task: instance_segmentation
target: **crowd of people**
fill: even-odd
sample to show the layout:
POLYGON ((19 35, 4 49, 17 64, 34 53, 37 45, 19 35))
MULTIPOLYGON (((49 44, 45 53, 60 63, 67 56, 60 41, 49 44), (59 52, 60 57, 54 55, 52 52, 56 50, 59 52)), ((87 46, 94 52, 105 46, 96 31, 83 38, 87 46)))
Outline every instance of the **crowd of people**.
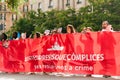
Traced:
MULTIPOLYGON (((42 36, 46 36, 59 33, 62 33, 62 28, 57 28, 59 29, 54 28, 56 29, 51 30, 53 31, 47 30, 46 29, 42 35, 40 32, 37 32, 28 36, 27 35, 26 31, 25 33, 21 33, 21 34, 18 32, 13 32, 12 37, 9 39, 8 38, 6 34, 4 33, 3 32, 0 36, 0 40, 2 43, 3 47, 7 48, 9 44, 8 40, 18 40, 22 39, 31 38, 41 38, 42 36)), ((102 30, 100 31, 113 31, 112 25, 108 23, 110 22, 107 21, 103 21, 102 24, 102 30)), ((76 33, 76 31, 73 25, 68 24, 66 27, 66 33, 76 33)), ((81 32, 81 33, 85 33, 93 31, 92 27, 84 27, 81 32)), ((104 75, 104 77, 110 77, 110 75, 104 75)), ((85 76, 90 77, 91 77, 91 74, 89 74, 85 76)))
MULTIPOLYGON (((34 33, 34 34, 29 35, 28 36, 26 32, 20 34, 20 32, 13 32, 12 36, 10 36, 12 37, 8 39, 7 35, 4 33, 3 32, 0 36, 0 41, 12 40, 16 40, 30 38, 39 38, 45 35, 45 36, 58 33, 62 33, 62 28, 58 28, 57 30, 56 28, 50 31, 51 30, 45 30, 43 34, 43 35, 39 32, 34 33)), ((102 30, 100 31, 113 31, 112 25, 108 23, 110 22, 107 21, 103 21, 102 24, 102 30)), ((76 31, 73 25, 68 24, 66 27, 66 33, 76 33, 76 31)), ((81 33, 85 33, 88 32, 93 31, 92 27, 84 27, 81 32, 81 33)))

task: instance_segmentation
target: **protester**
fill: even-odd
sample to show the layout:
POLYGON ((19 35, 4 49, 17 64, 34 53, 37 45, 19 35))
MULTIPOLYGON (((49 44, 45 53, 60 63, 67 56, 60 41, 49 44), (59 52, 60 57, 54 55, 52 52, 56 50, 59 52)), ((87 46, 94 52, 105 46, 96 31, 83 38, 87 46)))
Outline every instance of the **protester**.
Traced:
POLYGON ((21 36, 20 32, 17 32, 17 37, 19 40, 21 36))
POLYGON ((84 27, 81 32, 82 33, 86 33, 86 27, 84 27))
POLYGON ((9 44, 8 40, 7 39, 7 35, 4 33, 2 33, 0 37, 1 40, 0 41, 2 41, 2 46, 6 48, 8 48, 9 44))
MULTIPOLYGON (((102 24, 102 31, 113 31, 112 25, 109 24, 108 21, 103 21, 102 24)), ((3 43, 3 45, 6 49, 9 45, 7 41, 7 35, 4 33, 2 33, 1 37, 0 35, 0 39, 3 43)), ((66 33, 69 33, 67 34, 71 33, 75 33, 76 32, 74 26, 69 24, 66 26, 66 33)), ((81 32, 81 33, 85 33, 93 31, 91 27, 84 27, 82 31, 81 32)), ((62 28, 57 28, 59 29, 55 29, 51 31, 51 34, 61 33, 62 32, 62 28)), ((12 36, 12 40, 18 40, 18 38, 19 40, 18 35, 20 36, 21 35, 17 33, 17 32, 14 32, 12 36)), ((33 37, 36 38, 40 38, 41 36, 39 32, 36 32, 33 37)), ((45 30, 44 35, 46 36, 50 35, 50 30, 45 30)), ((21 39, 26 39, 26 33, 22 33, 21 36, 21 39)), ((62 75, 66 76, 70 76, 74 74, 68 74, 66 73, 62 75)), ((86 77, 91 77, 91 74, 87 74, 86 77)), ((110 77, 110 75, 105 75, 102 77, 110 77)), ((87 35, 89 39, 90 38, 91 39, 89 35, 87 35)), ((89 46, 91 45, 87 44, 88 47, 91 47, 89 46)), ((86 42, 91 42, 87 39, 88 41, 86 42)), ((50 72, 50 74, 52 73, 54 72, 50 72)), ((91 51, 90 48, 89 51, 91 51)), ((83 43, 85 44, 84 41, 83 43)), ((88 65, 90 64, 89 62, 88 65)), ((29 72, 32 73, 34 72, 29 72)), ((57 74, 59 75, 58 72, 57 74)), ((85 46, 86 48, 86 45, 85 46)))
POLYGON ((90 32, 93 31, 91 27, 87 27, 86 30, 86 32, 90 32))
POLYGON ((89 32, 93 31, 91 27, 84 27, 82 31, 80 32, 83 33, 89 32))
MULTIPOLYGON (((93 31, 91 27, 87 27, 86 30, 86 32, 92 32, 93 31)), ((91 77, 91 74, 87 74, 86 77, 91 77)), ((93 64, 92 63, 92 65, 93 65, 93 64)))
POLYGON ((41 37, 39 32, 37 32, 34 34, 34 38, 40 38, 41 37))
MULTIPOLYGON (((75 33, 76 32, 74 26, 70 24, 69 23, 66 27, 66 33, 71 34, 71 33, 75 33)), ((72 74, 68 72, 65 72, 61 74, 66 77, 67 76, 74 76, 76 74, 72 74)), ((64 63, 63 64, 63 65, 68 66, 69 65, 69 61, 68 60, 64 63)), ((74 38, 69 38, 71 39, 72 39, 74 38)), ((68 38, 70 37, 66 37, 68 38)), ((66 42, 67 42, 67 41, 66 40, 66 42)), ((69 45, 69 44, 68 43, 68 45, 69 45)))
MULTIPOLYGON (((110 71, 108 69, 110 69, 110 65, 109 64, 114 63, 115 64, 115 60, 112 57, 114 57, 114 50, 112 50, 114 48, 114 44, 115 44, 114 39, 111 33, 108 33, 108 35, 105 35, 105 36, 110 36, 108 37, 109 39, 107 39, 101 42, 101 54, 103 52, 105 54, 105 60, 104 61, 101 61, 101 65, 102 65, 103 69, 102 71, 106 72, 106 73, 109 73, 108 71, 110 71), (106 44, 108 42, 108 40, 113 40, 113 41, 110 43, 110 45, 106 44), (112 52, 109 52, 108 49, 111 49, 112 52), (109 57, 109 59, 106 58, 106 57, 109 57), (104 46, 102 46, 102 44, 104 44, 104 46), (105 46, 105 44, 107 45, 105 46), (108 56, 107 54, 109 54, 108 56), (113 56, 111 57, 111 55, 113 56), (112 53, 112 54, 109 53, 112 53), (106 53, 108 53, 106 54, 106 53), (107 46, 107 47, 106 47, 107 46)), ((112 28, 112 25, 110 25, 108 21, 104 21, 102 22, 102 32, 113 32, 113 28, 112 28)), ((108 78, 108 77, 111 77, 111 75, 108 75, 108 74, 103 75, 103 77, 108 78)), ((111 66, 113 66, 111 65, 111 66)), ((112 68, 112 67, 111 67, 112 68)))
POLYGON ((51 32, 51 34, 56 34, 57 33, 57 29, 53 29, 51 32))
POLYGON ((26 39, 26 33, 21 33, 21 39, 26 39))
POLYGON ((76 32, 73 25, 68 24, 66 28, 67 33, 75 33, 76 32))
POLYGON ((44 33, 45 37, 46 36, 50 35, 50 30, 45 30, 44 33))
POLYGON ((4 41, 7 40, 7 35, 4 33, 2 33, 0 37, 0 41, 4 41))
POLYGON ((113 31, 112 25, 110 25, 108 21, 103 21, 102 24, 102 31, 113 31))
POLYGON ((51 34, 57 34, 62 33, 62 28, 60 27, 61 28, 56 29, 58 28, 53 29, 51 32, 51 34))
MULTIPOLYGON (((93 41, 90 35, 85 33, 92 32, 93 31, 91 27, 84 27, 82 31, 80 32, 83 33, 84 33, 86 37, 86 40, 82 39, 81 40, 83 44, 84 42, 85 50, 84 51, 89 54, 92 54, 93 52, 93 48, 92 50, 93 46, 93 41), (92 42, 89 44, 87 44, 88 42, 92 42), (89 51, 88 49, 89 47, 89 51)), ((88 62, 87 65, 93 66, 94 64, 94 62, 88 62)), ((91 74, 87 74, 86 77, 91 77, 92 75, 91 74)))
POLYGON ((57 33, 62 33, 62 27, 61 27, 57 29, 57 33))
POLYGON ((17 32, 13 32, 12 36, 12 40, 19 40, 18 35, 18 33, 17 32))

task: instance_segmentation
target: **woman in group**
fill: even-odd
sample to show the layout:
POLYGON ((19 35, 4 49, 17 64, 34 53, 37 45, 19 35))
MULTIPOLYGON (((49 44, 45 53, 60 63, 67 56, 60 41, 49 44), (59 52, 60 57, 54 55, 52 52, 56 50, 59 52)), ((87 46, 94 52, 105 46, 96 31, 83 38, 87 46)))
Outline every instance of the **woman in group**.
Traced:
POLYGON ((2 33, 0 37, 1 37, 2 45, 3 47, 7 48, 9 44, 9 43, 7 39, 7 35, 4 33, 2 33))
POLYGON ((39 32, 37 32, 34 34, 34 38, 40 38, 41 37, 39 32))
MULTIPOLYGON (((65 50, 67 55, 68 53, 71 54, 75 52, 74 45, 74 36, 75 35, 71 34, 76 32, 74 26, 69 24, 66 26, 66 34, 67 32, 66 36, 65 45, 66 45, 65 50)), ((66 70, 62 70, 64 71, 62 75, 65 76, 73 76, 75 74, 71 74, 71 73, 68 69, 66 70)), ((63 60, 63 65, 67 67, 69 67, 71 63, 71 62, 68 61, 70 60, 65 60, 64 62, 63 60)))
POLYGON ((91 27, 84 27, 81 32, 82 33, 90 32, 93 31, 91 27))
POLYGON ((74 26, 69 24, 68 24, 66 28, 67 33, 75 33, 76 32, 74 26))

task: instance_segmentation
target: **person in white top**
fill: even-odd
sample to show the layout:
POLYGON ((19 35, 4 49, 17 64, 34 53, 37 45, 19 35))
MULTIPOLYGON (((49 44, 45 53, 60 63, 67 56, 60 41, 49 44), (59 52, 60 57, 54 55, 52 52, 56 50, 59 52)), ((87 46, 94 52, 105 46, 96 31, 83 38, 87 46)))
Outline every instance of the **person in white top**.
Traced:
POLYGON ((110 25, 108 21, 103 21, 102 24, 102 31, 113 31, 112 25, 110 25))
MULTIPOLYGON (((102 30, 101 31, 113 32, 113 29, 111 23, 110 25, 108 21, 103 21, 102 24, 102 30)), ((104 75, 102 76, 106 78, 111 77, 111 75, 104 75)), ((109 60, 104 61, 107 63, 105 64, 110 64, 109 61, 109 60)), ((105 68, 107 67, 109 66, 105 66, 105 68)), ((104 62, 100 62, 102 63, 104 62)), ((104 64, 102 64, 102 65, 103 65, 104 64)))

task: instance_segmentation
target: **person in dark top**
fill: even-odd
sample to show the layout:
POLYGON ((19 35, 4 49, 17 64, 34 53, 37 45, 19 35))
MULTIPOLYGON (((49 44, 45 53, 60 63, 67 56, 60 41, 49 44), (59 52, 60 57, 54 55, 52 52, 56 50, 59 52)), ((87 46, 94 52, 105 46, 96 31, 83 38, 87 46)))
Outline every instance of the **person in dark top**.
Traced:
POLYGON ((0 37, 0 41, 4 41, 7 40, 7 35, 4 33, 2 33, 0 37))
POLYGON ((18 33, 17 32, 13 32, 12 36, 12 40, 17 40, 17 37, 18 33))
POLYGON ((40 38, 40 34, 41 33, 37 32, 34 34, 34 38, 40 38))
POLYGON ((66 32, 69 33, 75 33, 76 32, 73 25, 68 24, 66 28, 66 32))
POLYGON ((0 41, 2 41, 2 46, 6 48, 8 48, 9 44, 8 40, 7 39, 7 35, 5 33, 2 33, 1 37, 0 35, 0 41))

